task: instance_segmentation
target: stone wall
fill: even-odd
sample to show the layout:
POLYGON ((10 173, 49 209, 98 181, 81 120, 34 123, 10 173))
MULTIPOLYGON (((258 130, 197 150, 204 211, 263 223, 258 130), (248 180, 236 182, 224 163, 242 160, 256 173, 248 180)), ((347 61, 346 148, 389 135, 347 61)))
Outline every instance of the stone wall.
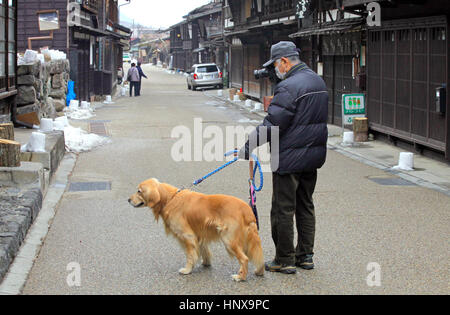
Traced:
POLYGON ((18 116, 32 113, 36 113, 39 119, 43 117, 46 118, 53 118, 57 117, 59 112, 62 112, 66 105, 67 82, 69 81, 70 65, 69 60, 54 60, 44 63, 42 63, 38 60, 31 64, 19 65, 18 70, 17 83, 18 87, 17 106, 18 116))

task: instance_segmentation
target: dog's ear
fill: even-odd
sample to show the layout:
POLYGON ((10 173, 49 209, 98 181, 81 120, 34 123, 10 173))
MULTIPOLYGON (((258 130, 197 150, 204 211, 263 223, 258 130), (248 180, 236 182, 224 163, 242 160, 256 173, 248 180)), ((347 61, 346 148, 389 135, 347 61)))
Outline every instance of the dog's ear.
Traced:
POLYGON ((159 194, 159 189, 156 187, 146 187, 146 189, 144 193, 144 197, 146 201, 147 206, 151 208, 153 208, 160 203, 161 199, 160 192, 159 194))

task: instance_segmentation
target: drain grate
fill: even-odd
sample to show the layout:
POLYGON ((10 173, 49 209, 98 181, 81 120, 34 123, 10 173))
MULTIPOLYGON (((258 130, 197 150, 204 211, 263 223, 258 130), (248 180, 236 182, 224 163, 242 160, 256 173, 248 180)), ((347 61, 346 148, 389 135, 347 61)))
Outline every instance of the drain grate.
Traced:
POLYGON ((107 136, 108 135, 105 124, 104 122, 90 122, 89 125, 89 129, 90 133, 92 133, 103 136, 107 136))
POLYGON ((387 186, 415 186, 417 185, 401 178, 389 178, 373 177, 369 177, 370 180, 380 185, 387 186))
POLYGON ((98 191, 107 191, 111 190, 111 182, 72 182, 74 183, 70 183, 69 190, 71 192, 79 192, 98 191))

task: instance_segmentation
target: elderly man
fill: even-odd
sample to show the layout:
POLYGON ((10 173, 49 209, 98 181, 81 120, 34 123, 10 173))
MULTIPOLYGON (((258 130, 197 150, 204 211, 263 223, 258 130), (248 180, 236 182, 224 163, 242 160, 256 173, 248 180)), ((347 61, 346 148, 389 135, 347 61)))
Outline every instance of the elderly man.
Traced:
POLYGON ((271 215, 272 236, 276 250, 275 260, 266 263, 266 271, 296 274, 296 266, 305 269, 314 269, 313 254, 315 234, 315 209, 313 201, 313 196, 317 179, 317 170, 323 166, 326 160, 327 144, 328 95, 327 88, 322 78, 300 61, 298 51, 294 43, 282 41, 272 46, 271 51, 271 58, 263 67, 275 67, 276 74, 281 81, 275 88, 273 99, 263 123, 249 136, 249 140, 239 153, 240 158, 248 159, 250 153, 258 146, 264 144, 265 139, 271 141, 272 155, 272 161, 274 157, 272 134, 277 127, 279 149, 278 166, 273 172, 273 191, 271 215), (294 249, 294 215, 298 234, 298 245, 294 249), (260 136, 264 129, 268 132, 267 136, 260 136))

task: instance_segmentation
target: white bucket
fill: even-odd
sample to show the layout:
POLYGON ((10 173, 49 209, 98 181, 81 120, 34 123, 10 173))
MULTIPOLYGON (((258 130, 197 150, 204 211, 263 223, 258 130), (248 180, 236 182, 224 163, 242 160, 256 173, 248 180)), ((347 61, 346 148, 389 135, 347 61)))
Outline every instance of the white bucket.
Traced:
POLYGON ((33 132, 31 135, 30 141, 27 145, 27 151, 32 152, 45 152, 45 142, 46 138, 45 134, 38 132, 33 132))
POLYGON ((48 132, 53 131, 53 120, 48 118, 43 118, 41 119, 40 130, 43 132, 48 132))
POLYGON ((344 132, 343 138, 343 142, 346 144, 352 144, 354 141, 354 133, 352 132, 344 132))
POLYGON ((237 102, 241 100, 240 99, 239 95, 234 95, 234 97, 233 101, 237 102))
POLYGON ((218 90, 217 93, 219 97, 222 97, 223 95, 223 90, 218 90))
POLYGON ((398 168, 404 170, 413 170, 414 168, 414 154, 409 152, 401 152, 399 156, 399 163, 398 168))
POLYGON ((127 88, 123 87, 121 89, 121 96, 126 96, 127 90, 127 88))
POLYGON ((110 103, 111 101, 112 103, 112 99, 111 95, 107 95, 106 98, 106 102, 110 103))
POLYGON ((246 100, 245 102, 245 106, 248 107, 252 107, 252 100, 246 100))
POLYGON ((262 108, 262 103, 256 102, 255 105, 254 109, 256 110, 254 111, 262 111, 263 107, 262 108))

